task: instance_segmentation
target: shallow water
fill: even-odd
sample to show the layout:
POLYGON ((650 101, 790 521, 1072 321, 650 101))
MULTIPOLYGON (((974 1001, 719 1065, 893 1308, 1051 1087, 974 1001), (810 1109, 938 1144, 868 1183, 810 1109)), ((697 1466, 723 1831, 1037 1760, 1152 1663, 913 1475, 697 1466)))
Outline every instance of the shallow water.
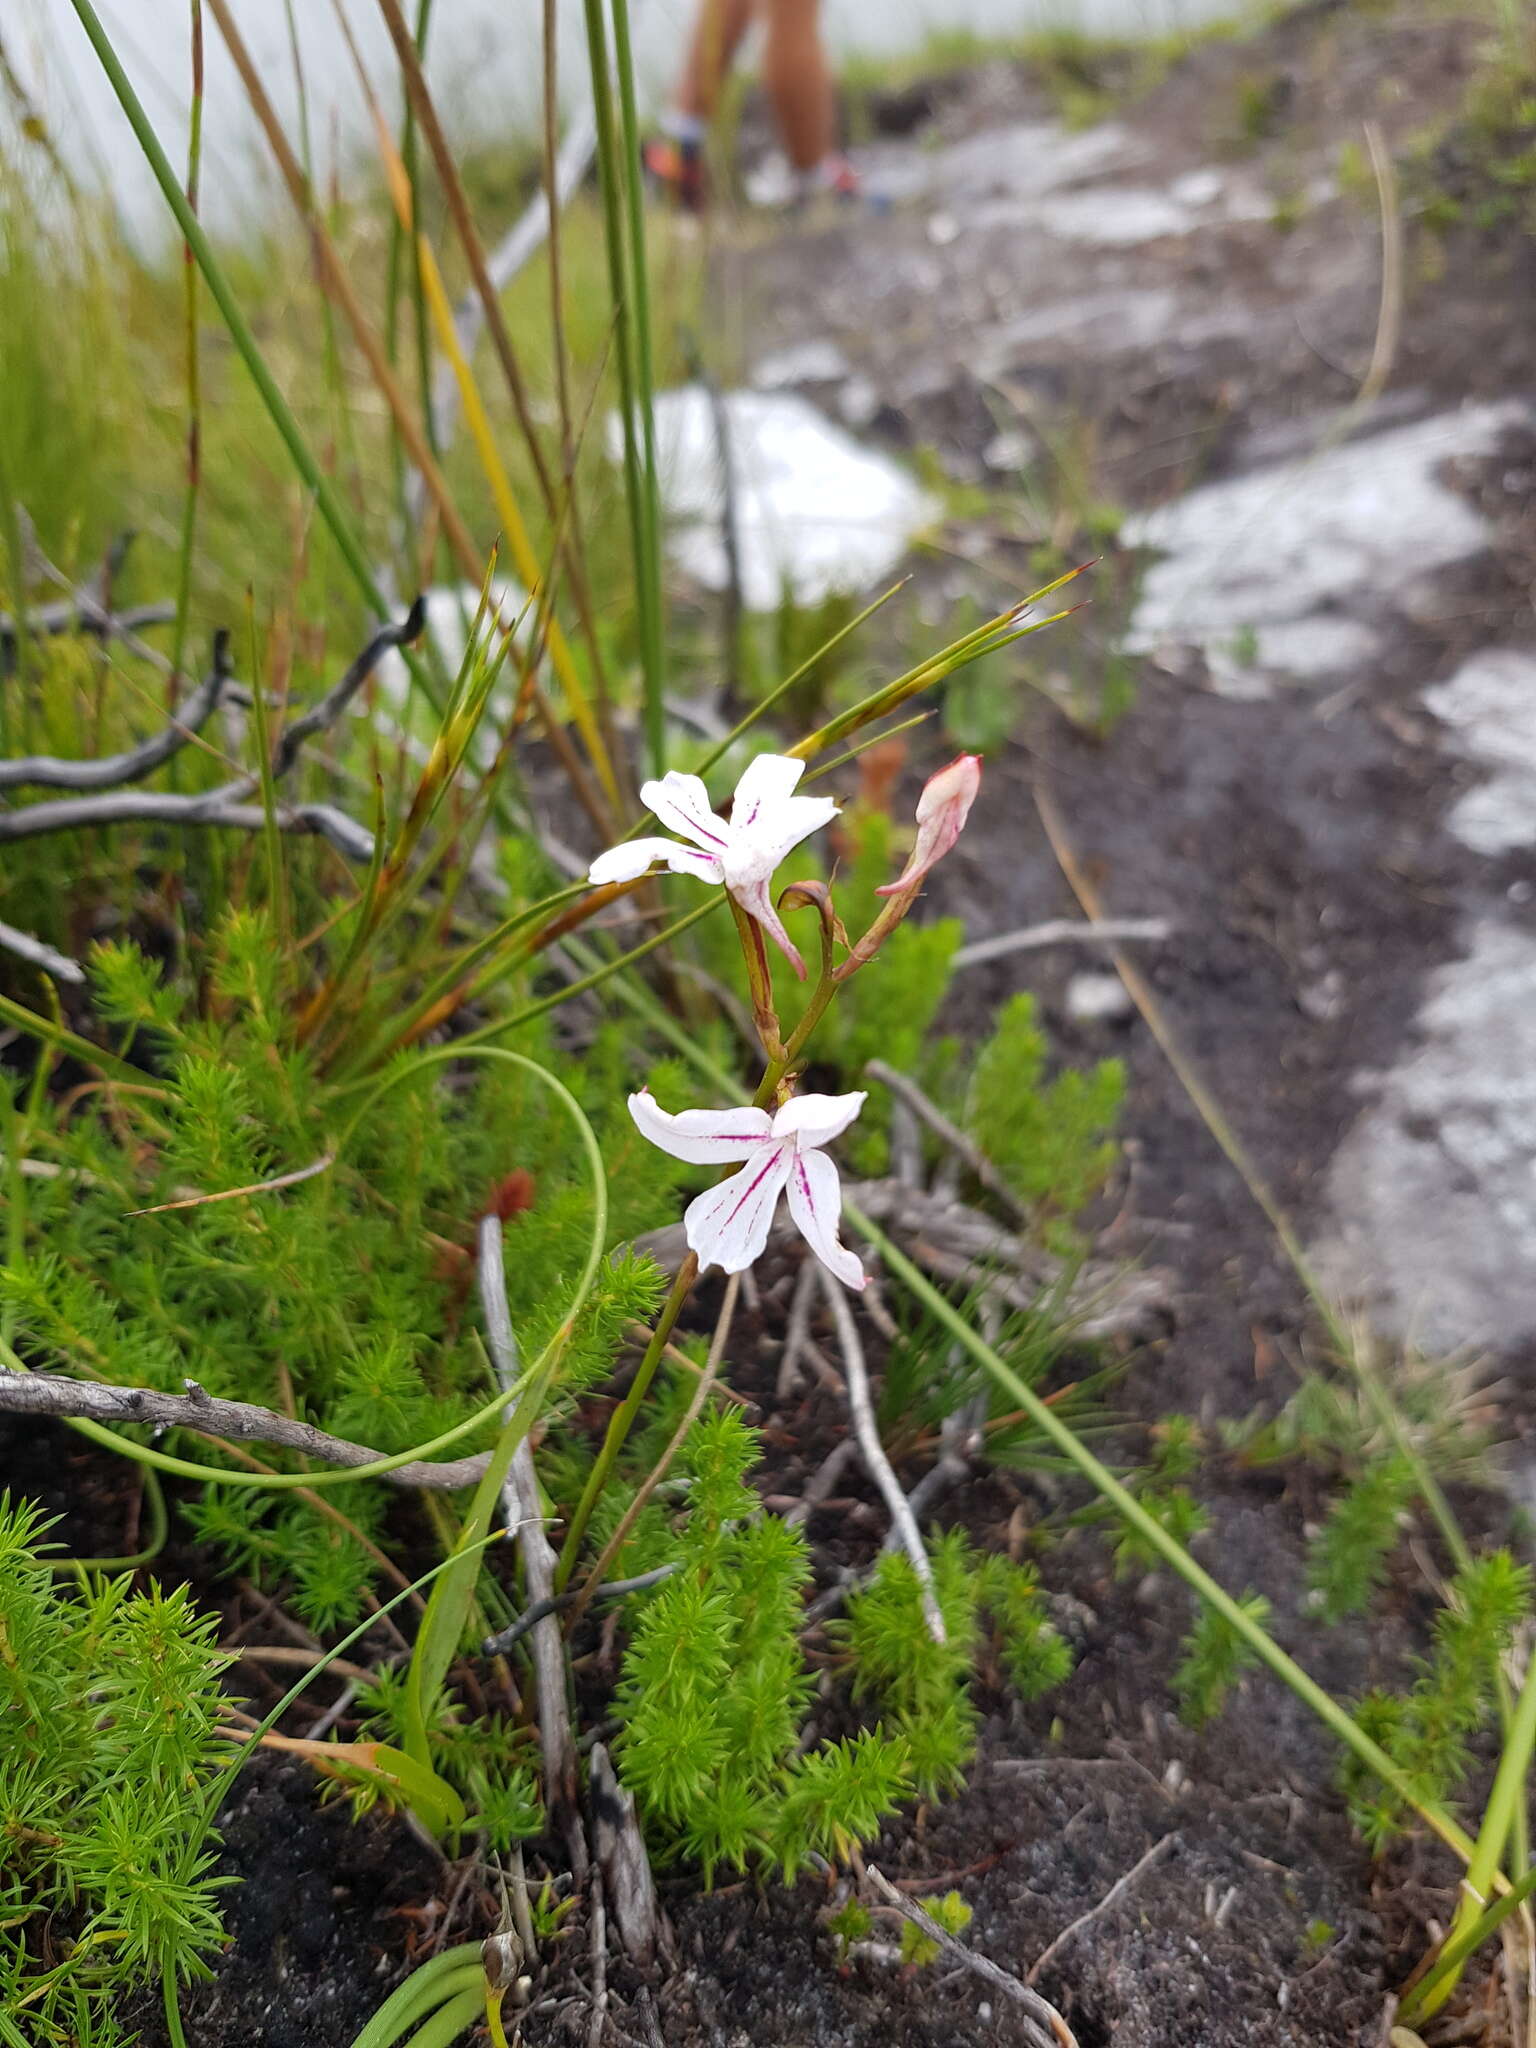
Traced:
MULTIPOLYGON (((164 209, 69 0, 4 0, 6 47, 78 169, 94 171, 139 233, 155 233, 164 209)), ((1097 34, 1159 35, 1233 12, 1235 0, 883 0, 824 0, 828 38, 838 52, 900 53, 940 29, 1000 36, 1066 25, 1097 34)), ((460 141, 528 127, 538 110, 540 0, 437 0, 428 65, 442 112, 460 141)), ((184 155, 189 69, 189 0, 94 0, 174 163, 184 155)), ((211 17, 207 23, 206 211, 221 228, 237 224, 267 203, 273 188, 252 120, 211 17)), ((366 113, 330 0, 292 0, 312 132, 320 165, 367 147, 366 113)), ((290 132, 298 132, 299 98, 285 0, 233 0, 235 17, 290 132)), ((693 0, 631 0, 641 87, 653 103, 664 92, 692 16, 693 0)), ((381 82, 388 77, 388 38, 374 0, 352 0, 348 10, 366 64, 381 82)), ((562 76, 576 93, 584 64, 579 0, 560 0, 562 76)))

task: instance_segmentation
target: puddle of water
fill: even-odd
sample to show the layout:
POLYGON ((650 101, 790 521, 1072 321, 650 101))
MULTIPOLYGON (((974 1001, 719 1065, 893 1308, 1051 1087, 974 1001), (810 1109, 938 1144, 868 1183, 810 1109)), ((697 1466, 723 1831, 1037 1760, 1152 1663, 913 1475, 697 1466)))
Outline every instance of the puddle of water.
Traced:
POLYGON ((1416 1051, 1380 1082, 1379 1097, 1356 1124, 1330 1166, 1329 1191, 1338 1235, 1317 1254, 1326 1279, 1364 1300, 1383 1328, 1433 1349, 1516 1342, 1536 1331, 1536 1171, 1536 1004, 1536 936, 1486 921, 1470 930, 1467 956, 1437 971, 1415 1025, 1416 1051))
MULTIPOLYGON (((773 610, 787 592, 802 605, 816 602, 833 591, 861 592, 893 575, 915 534, 937 518, 942 508, 890 459, 861 445, 803 398, 787 392, 739 391, 723 396, 734 482, 736 542, 743 602, 754 611, 773 610)), ((702 386, 659 393, 656 400, 658 462, 673 559, 688 576, 711 591, 726 589, 729 571, 723 535, 724 487, 714 408, 702 386)), ((610 450, 618 453, 618 421, 611 421, 610 450)))
POLYGON ((1447 817, 1448 828, 1472 850, 1494 857, 1536 843, 1536 656, 1515 650, 1491 647, 1472 656, 1449 680, 1424 692, 1424 704, 1450 727, 1458 745, 1469 757, 1492 770, 1486 781, 1464 793, 1447 817))
MULTIPOLYGON (((1155 549, 1162 555, 1147 571, 1126 643, 1133 652, 1151 653, 1170 648, 1229 650, 1257 630, 1309 620, 1366 593, 1373 604, 1406 596, 1426 574, 1477 554, 1488 544, 1491 530, 1477 511, 1438 479, 1441 466, 1451 457, 1492 453, 1504 431, 1532 416, 1528 405, 1510 401, 1466 408, 1204 487, 1151 513, 1133 516, 1121 530, 1122 545, 1155 549)), ((1292 645, 1290 672, 1307 676, 1309 647, 1292 645)), ((1327 654, 1327 672, 1335 668, 1335 649, 1314 631, 1309 652, 1327 654)))

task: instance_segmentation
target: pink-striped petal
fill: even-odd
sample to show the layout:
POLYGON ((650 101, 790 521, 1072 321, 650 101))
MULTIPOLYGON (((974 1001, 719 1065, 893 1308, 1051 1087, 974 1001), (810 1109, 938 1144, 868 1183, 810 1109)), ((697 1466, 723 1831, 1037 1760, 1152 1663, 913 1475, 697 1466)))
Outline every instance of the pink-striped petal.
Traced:
POLYGON ((670 770, 663 778, 643 783, 640 793, 642 802, 666 825, 686 839, 714 854, 723 855, 730 840, 730 827, 712 811, 704 784, 697 776, 670 770))
POLYGON ((727 1164, 744 1157, 771 1140, 772 1121, 766 1111, 746 1106, 718 1111, 695 1109, 673 1114, 662 1110, 647 1090, 631 1094, 627 1104, 636 1126, 649 1141, 677 1159, 698 1164, 727 1164))
POLYGON ((980 786, 980 756, 962 755, 927 780, 916 807, 917 839, 907 867, 897 880, 878 889, 876 894, 893 897, 914 887, 953 846, 962 829, 980 786))
POLYGON ((766 1246, 776 1206, 792 1164, 789 1148, 769 1141, 752 1153, 739 1172, 695 1199, 684 1213, 685 1238, 704 1269, 716 1264, 728 1273, 743 1271, 758 1259, 766 1246))
POLYGON ((764 808, 773 808, 790 798, 804 771, 805 762, 794 757, 764 754, 756 757, 748 766, 739 780, 734 793, 730 823, 734 833, 750 829, 764 808))
POLYGON ((868 1280, 859 1258, 840 1242, 838 1232, 841 1214, 841 1191, 838 1170, 824 1152, 800 1152, 793 1156, 788 1184, 788 1203, 792 1218, 818 1259, 846 1286, 861 1292, 868 1280))
POLYGON ((779 1109, 773 1120, 772 1133, 776 1139, 797 1139, 801 1150, 823 1147, 842 1134, 858 1116, 867 1097, 866 1090, 836 1096, 812 1093, 794 1097, 779 1109))
POLYGON ((608 850, 592 862, 587 879, 591 884, 600 885, 634 880, 660 861, 674 872, 689 874, 708 882, 720 882, 723 878, 721 863, 715 856, 673 840, 654 837, 625 842, 608 850))
POLYGON ((838 814, 838 806, 831 798, 791 797, 760 808, 751 824, 738 827, 733 812, 731 845, 725 859, 728 887, 738 878, 747 882, 758 877, 769 878, 784 858, 810 834, 822 828, 838 814))
POLYGON ((730 892, 745 911, 760 923, 789 961, 798 978, 805 980, 805 966, 802 958, 790 939, 778 915, 770 890, 768 878, 764 876, 739 885, 728 883, 730 892))

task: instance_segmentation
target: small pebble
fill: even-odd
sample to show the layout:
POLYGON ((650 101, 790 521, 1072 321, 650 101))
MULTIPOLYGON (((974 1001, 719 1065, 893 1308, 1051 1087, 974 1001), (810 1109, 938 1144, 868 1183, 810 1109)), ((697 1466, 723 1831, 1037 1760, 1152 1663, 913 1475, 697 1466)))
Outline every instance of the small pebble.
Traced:
POLYGON ((1072 976, 1067 985, 1065 1000, 1066 1013, 1074 1023, 1121 1022, 1132 1015, 1135 1005, 1117 974, 1101 971, 1087 971, 1072 976))
POLYGON ((849 378, 842 386, 837 397, 837 408, 845 424, 854 429, 868 426, 880 410, 881 400, 879 392, 869 379, 860 374, 849 378))

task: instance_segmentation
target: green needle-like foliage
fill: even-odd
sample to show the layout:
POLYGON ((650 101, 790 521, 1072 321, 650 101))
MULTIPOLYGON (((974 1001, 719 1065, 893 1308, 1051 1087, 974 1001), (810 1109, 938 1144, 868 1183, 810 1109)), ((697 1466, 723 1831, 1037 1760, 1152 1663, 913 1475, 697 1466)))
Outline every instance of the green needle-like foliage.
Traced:
POLYGON ((940 1535, 930 1549, 935 1592, 947 1639, 938 1644, 929 1629, 916 1574, 906 1555, 891 1551, 882 1556, 868 1585, 850 1597, 846 1616, 835 1632, 851 1659, 856 1693, 880 1702, 882 1724, 906 1743, 915 1787, 928 1799, 956 1787, 974 1755, 978 1717, 969 1689, 981 1636, 981 1616, 991 1616, 1002 1665, 1025 1698, 1035 1698, 1064 1680, 1072 1668, 1071 1650, 1050 1623, 1033 1567, 975 1552, 961 1530, 940 1535))
MULTIPOLYGON (((1473 1738, 1494 1718, 1493 1674, 1531 1609, 1531 1573, 1504 1550, 1492 1550, 1455 1575, 1448 1584, 1446 1605, 1435 1616, 1433 1649, 1406 1692, 1371 1691, 1355 1710, 1361 1726, 1402 1766, 1422 1796, 1442 1801, 1458 1791, 1471 1764, 1473 1738)), ((1406 1813, 1377 1780, 1368 1777, 1350 1760, 1343 1766, 1342 1781, 1355 1819, 1371 1845, 1379 1846, 1406 1823, 1406 1813)))
MULTIPOLYGON (((534 1359, 562 1321, 588 1240, 591 1195, 570 1122, 527 1075, 500 1061, 410 1075, 361 1124, 342 1157, 291 1187, 258 1186, 334 1155, 345 1117, 317 1079, 281 984, 282 956, 265 917, 236 911, 219 928, 200 985, 167 977, 130 946, 101 948, 93 959, 98 1004, 146 1065, 145 1090, 118 1095, 111 1118, 46 1098, 28 1145, 61 1170, 29 1186, 23 1258, 0 1277, 23 1352, 46 1368, 177 1392, 190 1378, 213 1394, 299 1414, 330 1432, 389 1455, 426 1441, 484 1406, 493 1390, 478 1336, 475 1230, 488 1209, 504 1216, 508 1297, 524 1358, 534 1359)), ((283 1595, 310 1626, 326 1631, 357 1619, 379 1565, 367 1545, 383 1537, 392 1492, 367 1480, 331 1493, 350 1529, 295 1495, 211 1485, 186 1508, 195 1531, 229 1566, 283 1595)), ((624 1045, 609 1028, 578 1059, 562 1059, 531 1030, 523 1038, 587 1105, 615 1162, 611 1239, 625 1241, 671 1214, 675 1163, 640 1141, 624 1111, 624 1045)), ((566 1401, 610 1370, 629 1323, 652 1313, 661 1283, 651 1262, 623 1253, 606 1264, 563 1360, 555 1398, 566 1401)), ((206 1440, 183 1434, 167 1448, 210 1470, 232 1462, 206 1440)), ((294 1471, 293 1457, 263 1444, 255 1453, 273 1470, 294 1471)), ((490 1425, 457 1447, 467 1453, 489 1442, 490 1425)))
POLYGON ((185 1590, 131 1593, 129 1579, 88 1578, 66 1591, 44 1558, 46 1525, 35 1509, 0 1495, 0 2040, 10 2048, 118 2040, 114 2017, 129 1989, 159 1976, 182 1981, 207 1973, 205 1958, 222 1940, 211 1846, 203 1802, 229 1751, 215 1731, 222 1699, 220 1676, 232 1659, 215 1648, 216 1617, 198 1616, 185 1590))
POLYGON ((1119 1060, 1104 1061, 1090 1071, 1068 1070, 1046 1082, 1047 1041, 1038 1023, 1034 996, 1020 993, 1002 1007, 992 1037, 975 1060, 966 1105, 966 1125, 1024 1202, 1054 1218, 1069 1221, 1101 1187, 1116 1157, 1109 1135, 1123 1100, 1126 1075, 1119 1060))

